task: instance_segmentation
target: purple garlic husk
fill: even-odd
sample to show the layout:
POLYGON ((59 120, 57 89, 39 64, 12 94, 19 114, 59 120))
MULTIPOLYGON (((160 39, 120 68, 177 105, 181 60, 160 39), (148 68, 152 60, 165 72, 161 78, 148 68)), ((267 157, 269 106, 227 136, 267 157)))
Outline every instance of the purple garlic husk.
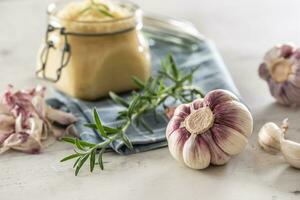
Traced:
POLYGON ((21 151, 27 153, 39 153, 43 148, 42 142, 50 136, 54 136, 55 138, 59 138, 66 132, 56 130, 52 123, 54 121, 67 126, 73 124, 78 120, 71 114, 56 110, 47 105, 44 98, 45 96, 45 87, 38 86, 34 88, 23 90, 13 91, 13 87, 10 85, 7 90, 3 95, 0 101, 0 154, 10 149, 21 151))
POLYGON ((293 46, 295 45, 286 44, 282 44, 273 47, 266 53, 264 57, 262 62, 259 67, 259 76, 268 83, 271 95, 281 104, 289 106, 292 105, 300 105, 300 49, 293 46))
POLYGON ((228 91, 219 89, 210 92, 202 99, 195 99, 192 103, 179 105, 175 110, 174 114, 170 120, 166 130, 166 136, 171 155, 178 161, 194 169, 203 169, 207 167, 211 164, 216 165, 222 165, 228 162, 232 156, 236 155, 242 152, 246 145, 253 129, 253 121, 252 116, 248 109, 240 102, 236 96, 228 91))

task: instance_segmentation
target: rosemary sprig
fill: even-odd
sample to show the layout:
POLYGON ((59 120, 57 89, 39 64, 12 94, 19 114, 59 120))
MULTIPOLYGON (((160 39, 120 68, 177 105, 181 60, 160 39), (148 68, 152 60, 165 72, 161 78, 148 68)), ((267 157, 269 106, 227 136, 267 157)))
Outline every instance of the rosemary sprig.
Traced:
POLYGON ((111 14, 110 9, 107 5, 102 3, 96 2, 94 0, 90 0, 90 2, 88 6, 81 11, 80 12, 79 14, 81 15, 87 12, 87 11, 94 10, 95 10, 100 13, 111 18, 113 18, 115 17, 111 14))
POLYGON ((162 105, 166 106, 165 104, 167 99, 172 99, 175 101, 180 101, 183 103, 191 102, 196 97, 203 97, 203 93, 195 86, 190 85, 193 78, 193 73, 199 68, 195 68, 185 74, 182 69, 178 69, 172 55, 167 55, 165 59, 162 62, 162 68, 155 77, 150 77, 145 83, 137 78, 133 78, 133 81, 140 90, 140 92, 133 91, 130 98, 126 99, 112 92, 109 93, 110 98, 117 104, 123 107, 123 110, 119 112, 117 118, 122 120, 124 122, 118 127, 107 127, 102 124, 100 117, 95 108, 93 110, 94 123, 84 125, 92 129, 95 129, 99 137, 103 138, 104 142, 98 144, 94 144, 79 140, 80 139, 67 137, 62 139, 64 141, 73 144, 75 153, 64 158, 60 161, 62 162, 73 159, 77 159, 74 164, 75 171, 75 175, 77 175, 84 163, 90 158, 90 171, 94 171, 94 167, 97 163, 103 171, 104 167, 103 162, 103 154, 112 142, 120 138, 128 148, 132 150, 133 147, 126 134, 126 131, 131 124, 136 124, 137 126, 141 126, 151 133, 152 131, 150 127, 143 118, 144 113, 153 112, 155 117, 157 108, 162 105))

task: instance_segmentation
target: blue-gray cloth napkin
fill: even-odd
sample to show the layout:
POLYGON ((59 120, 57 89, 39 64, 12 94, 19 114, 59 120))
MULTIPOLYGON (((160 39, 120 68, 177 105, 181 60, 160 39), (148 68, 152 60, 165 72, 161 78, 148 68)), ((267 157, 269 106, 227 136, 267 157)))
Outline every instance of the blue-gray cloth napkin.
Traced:
MULTIPOLYGON (((149 43, 151 48, 153 72, 155 74, 160 67, 160 60, 168 53, 172 53, 178 66, 185 69, 197 66, 201 66, 196 73, 195 71, 193 83, 201 88, 205 92, 215 89, 220 88, 229 90, 239 96, 238 92, 222 60, 213 43, 208 40, 200 40, 196 42, 194 47, 188 44, 177 44, 171 41, 152 38, 148 36, 149 43), (186 47, 183 45, 189 45, 186 47)), ((108 99, 103 99, 97 102, 89 102, 70 97, 58 91, 54 90, 54 98, 47 100, 49 104, 57 108, 63 109, 67 109, 74 114, 80 119, 76 124, 76 128, 82 140, 93 143, 99 143, 103 141, 94 131, 84 126, 84 124, 93 122, 93 117, 91 111, 92 108, 96 107, 104 124, 110 126, 117 126, 123 121, 115 120, 118 112, 123 108, 114 104, 112 100, 108 99)), ((165 135, 165 131, 168 120, 163 113, 163 109, 159 112, 158 120, 155 120, 153 114, 147 114, 144 118, 153 130, 151 134, 141 127, 138 127, 134 125, 130 126, 126 133, 134 148, 132 153, 120 139, 111 144, 111 148, 116 152, 122 154, 134 153, 146 151, 163 147, 167 145, 165 135)))

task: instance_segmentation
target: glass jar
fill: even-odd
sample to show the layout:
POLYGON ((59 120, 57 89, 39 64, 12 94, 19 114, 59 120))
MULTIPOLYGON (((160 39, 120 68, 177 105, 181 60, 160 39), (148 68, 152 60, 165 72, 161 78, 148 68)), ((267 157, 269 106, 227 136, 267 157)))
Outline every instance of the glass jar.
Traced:
POLYGON ((60 18, 57 13, 70 1, 58 1, 60 2, 48 5, 48 26, 45 41, 39 53, 37 75, 42 78, 55 83, 56 88, 65 93, 74 97, 86 100, 94 100, 108 95, 108 91, 121 92, 137 88, 132 81, 132 77, 136 77, 143 81, 149 78, 151 71, 149 47, 141 32, 142 24, 142 16, 141 11, 138 6, 130 2, 112 1, 123 9, 127 10, 129 14, 125 17, 108 19, 97 21, 84 21, 68 20, 60 18))

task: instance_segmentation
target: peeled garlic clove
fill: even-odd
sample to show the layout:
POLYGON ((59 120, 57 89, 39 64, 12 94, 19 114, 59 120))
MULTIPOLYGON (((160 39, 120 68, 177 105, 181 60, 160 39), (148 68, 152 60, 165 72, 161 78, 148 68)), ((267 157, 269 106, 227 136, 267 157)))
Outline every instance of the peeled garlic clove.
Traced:
POLYGON ((283 139, 281 141, 281 151, 286 161, 292 166, 296 168, 300 169, 300 144, 289 140, 283 139))
POLYGON ((229 127, 223 125, 215 124, 213 128, 212 127, 212 132, 213 138, 216 143, 222 150, 230 155, 235 155, 239 153, 243 150, 247 143, 247 138, 237 131, 229 127))
POLYGON ((183 152, 182 151, 184 163, 189 167, 193 169, 203 169, 209 166, 211 157, 209 148, 205 141, 200 137, 195 136, 197 135, 191 135, 188 140, 184 143, 183 152))
POLYGON ((212 137, 211 132, 208 132, 202 135, 202 136, 206 143, 209 144, 209 148, 211 156, 211 164, 218 165, 222 165, 226 163, 230 160, 231 157, 220 148, 215 142, 212 137))
POLYGON ((183 157, 182 153, 185 142, 188 140, 190 134, 189 134, 185 128, 179 128, 169 135, 168 141, 168 145, 169 149, 170 152, 173 157, 174 158, 178 161, 183 162, 183 157))
POLYGON ((280 140, 282 136, 283 138, 283 132, 275 123, 271 122, 267 123, 260 129, 260 130, 258 134, 258 142, 261 147, 266 151, 274 154, 279 152, 281 147, 280 140))

